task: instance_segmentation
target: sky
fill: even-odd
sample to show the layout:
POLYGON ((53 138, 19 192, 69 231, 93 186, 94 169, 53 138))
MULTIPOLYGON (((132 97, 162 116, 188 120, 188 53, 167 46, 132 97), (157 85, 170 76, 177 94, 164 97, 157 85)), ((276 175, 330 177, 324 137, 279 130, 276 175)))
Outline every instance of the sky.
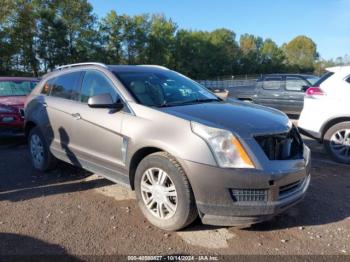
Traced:
POLYGON ((234 31, 237 35, 237 41, 241 34, 247 33, 266 38, 270 38, 280 45, 291 40, 297 35, 305 35, 313 39, 322 58, 327 59, 335 58, 346 54, 350 55, 350 0, 235 0, 114 0, 89 0, 99 18, 105 16, 110 10, 114 10, 119 14, 136 15, 146 13, 164 14, 167 18, 171 18, 180 28, 186 29, 210 31, 219 28, 226 28, 234 31))

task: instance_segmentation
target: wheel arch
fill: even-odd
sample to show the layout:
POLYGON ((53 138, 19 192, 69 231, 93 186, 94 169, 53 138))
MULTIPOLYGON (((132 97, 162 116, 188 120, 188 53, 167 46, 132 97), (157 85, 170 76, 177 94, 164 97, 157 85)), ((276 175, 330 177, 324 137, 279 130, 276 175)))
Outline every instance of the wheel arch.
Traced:
POLYGON ((33 121, 27 121, 25 124, 24 130, 25 132, 25 137, 27 138, 30 132, 33 128, 37 126, 37 124, 33 121))
POLYGON ((137 150, 132 156, 130 160, 129 167, 129 180, 132 190, 136 189, 135 188, 134 184, 136 171, 137 167, 142 160, 143 159, 149 155, 158 152, 166 152, 166 151, 158 147, 146 146, 148 147, 143 147, 137 150))
POLYGON ((329 128, 330 128, 336 124, 343 122, 345 122, 350 121, 350 116, 342 116, 344 117, 339 117, 333 118, 329 120, 322 126, 321 133, 321 139, 323 143, 324 137, 324 136, 329 128))

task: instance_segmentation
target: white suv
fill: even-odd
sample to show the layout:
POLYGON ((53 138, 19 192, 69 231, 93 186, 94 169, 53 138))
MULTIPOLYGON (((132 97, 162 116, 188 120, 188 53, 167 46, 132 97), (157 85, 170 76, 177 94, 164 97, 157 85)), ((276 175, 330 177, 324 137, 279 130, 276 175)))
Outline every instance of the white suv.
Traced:
POLYGON ((350 164, 350 66, 341 66, 337 67, 327 68, 327 71, 314 86, 308 89, 305 95, 304 102, 304 106, 298 124, 300 130, 305 134, 315 138, 324 143, 325 147, 335 160, 339 162, 350 164))

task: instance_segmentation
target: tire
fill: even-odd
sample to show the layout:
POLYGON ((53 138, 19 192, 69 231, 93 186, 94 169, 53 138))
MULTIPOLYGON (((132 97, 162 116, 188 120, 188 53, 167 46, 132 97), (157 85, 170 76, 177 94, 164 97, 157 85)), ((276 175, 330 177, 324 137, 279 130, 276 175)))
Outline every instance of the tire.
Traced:
POLYGON ((324 142, 325 148, 330 155, 331 155, 334 160, 341 163, 350 164, 350 121, 346 122, 342 122, 334 125, 327 130, 324 136, 324 142), (345 144, 342 144, 341 141, 345 141, 345 144))
POLYGON ((140 163, 137 168, 135 176, 135 188, 137 200, 141 211, 150 223, 164 230, 172 231, 181 229, 187 226, 195 220, 198 215, 197 209, 195 203, 195 199, 189 182, 183 169, 173 156, 164 152, 158 152, 147 156, 140 163), (172 190, 171 194, 176 194, 176 197, 172 196, 168 196, 164 197, 161 192, 159 195, 156 190, 148 193, 145 192, 144 187, 141 190, 141 185, 145 183, 149 185, 150 180, 146 173, 151 174, 155 179, 153 184, 161 188, 160 191, 164 190, 164 186, 159 186, 159 178, 162 170, 167 176, 164 181, 164 185, 167 190, 171 188, 175 187, 175 193, 172 190), (148 199, 157 199, 158 198, 159 202, 155 202, 152 206, 153 210, 145 205, 148 199), (165 205, 165 203, 169 203, 173 205, 165 205), (159 217, 162 212, 163 218, 159 217), (174 202, 176 206, 174 209, 174 202), (168 206, 172 208, 167 208, 168 206))
POLYGON ((29 151, 34 168, 40 171, 47 171, 53 168, 54 168, 57 163, 57 159, 53 156, 49 149, 49 147, 39 127, 35 127, 30 130, 28 137, 28 141, 29 151), (35 151, 35 147, 36 145, 36 149, 35 151))

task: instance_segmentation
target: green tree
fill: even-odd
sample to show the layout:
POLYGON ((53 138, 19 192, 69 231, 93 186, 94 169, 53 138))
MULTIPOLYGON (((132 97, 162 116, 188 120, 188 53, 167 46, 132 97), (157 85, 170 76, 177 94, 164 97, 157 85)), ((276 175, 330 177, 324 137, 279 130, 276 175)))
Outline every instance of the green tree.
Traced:
POLYGON ((11 70, 12 62, 11 58, 16 52, 16 48, 12 44, 10 33, 10 25, 9 27, 10 20, 9 18, 13 16, 15 3, 10 0, 5 0, 1 3, 0 14, 0 74, 5 74, 11 70))
POLYGON ((146 63, 147 59, 147 47, 149 44, 149 38, 150 24, 148 15, 141 15, 132 17, 130 16, 124 15, 120 18, 122 18, 122 28, 123 48, 125 51, 125 62, 129 64, 139 64, 146 63))
POLYGON ((42 62, 42 67, 45 72, 49 69, 51 70, 55 68, 55 66, 65 64, 67 61, 67 55, 69 51, 69 46, 67 38, 67 28, 64 22, 56 13, 56 7, 50 3, 46 8, 42 8, 38 10, 39 16, 40 18, 38 22, 38 39, 39 37, 38 46, 38 54, 42 62))
POLYGON ((174 56, 175 69, 193 78, 198 79, 204 79, 208 77, 214 77, 210 66, 212 57, 214 56, 213 51, 213 47, 210 41, 210 33, 202 31, 194 31, 180 30, 176 32, 175 40, 174 53, 173 58, 174 56))
POLYGON ((86 0, 62 0, 58 1, 52 1, 55 5, 56 16, 61 20, 60 22, 65 26, 66 30, 66 35, 62 35, 66 40, 68 44, 67 62, 74 62, 85 61, 89 53, 93 47, 93 37, 95 33, 94 28, 96 21, 96 17, 92 14, 93 9, 91 4, 86 0))
POLYGON ((237 61, 239 53, 239 48, 237 43, 235 39, 236 35, 233 31, 226 29, 218 29, 213 31, 209 35, 209 39, 211 46, 210 50, 208 55, 210 56, 209 62, 209 66, 211 73, 211 75, 215 76, 233 75, 237 71, 238 67, 237 61))
POLYGON ((263 42, 262 38, 249 34, 243 34, 240 38, 240 52, 241 52, 239 61, 241 70, 240 73, 249 74, 257 73, 259 71, 261 63, 261 59, 260 50, 262 46, 263 42))
POLYGON ((35 4, 29 1, 21 0, 17 0, 13 8, 15 10, 9 18, 10 22, 11 29, 9 31, 9 35, 11 39, 11 43, 17 51, 13 58, 15 62, 15 69, 18 71, 24 71, 30 72, 34 75, 37 76, 39 72, 39 62, 36 56, 37 29, 35 4))
POLYGON ((281 48, 279 48, 275 42, 270 39, 265 39, 262 45, 260 50, 261 62, 261 69, 260 71, 264 73, 271 73, 275 72, 282 71, 284 70, 283 63, 285 59, 284 54, 281 48))
POLYGON ((105 63, 117 64, 122 62, 123 53, 122 46, 122 39, 123 41, 122 32, 123 20, 119 17, 115 11, 112 11, 107 14, 105 18, 103 18, 100 24, 99 29, 101 38, 101 42, 105 55, 105 63))
POLYGON ((178 26, 170 19, 166 19, 163 15, 152 15, 150 22, 150 29, 148 37, 148 45, 147 49, 148 57, 148 63, 152 64, 156 64, 160 65, 169 66, 173 63, 173 57, 172 57, 174 45, 174 35, 178 26))
POLYGON ((283 49, 287 60, 287 64, 290 66, 293 71, 297 70, 301 72, 312 72, 314 69, 314 62, 318 57, 316 44, 309 38, 305 36, 297 36, 292 40, 288 43, 283 45, 283 49))

